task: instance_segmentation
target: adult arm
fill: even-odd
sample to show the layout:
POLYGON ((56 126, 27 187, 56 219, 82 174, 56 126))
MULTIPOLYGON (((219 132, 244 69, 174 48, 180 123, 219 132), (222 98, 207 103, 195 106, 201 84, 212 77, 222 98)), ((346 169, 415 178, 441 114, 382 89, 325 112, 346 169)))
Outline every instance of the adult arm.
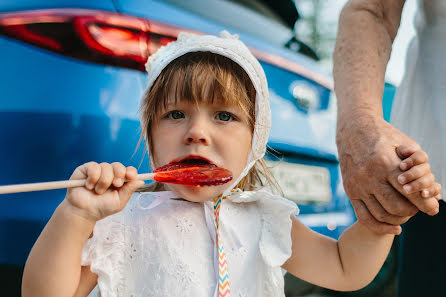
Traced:
POLYGON ((382 98, 385 72, 392 48, 392 43, 397 33, 405 0, 350 0, 343 9, 340 18, 339 27, 334 56, 334 74, 335 86, 338 102, 337 143, 345 190, 351 201, 359 221, 376 232, 398 234, 402 231, 400 226, 419 210, 432 215, 438 213, 438 201, 434 198, 425 199, 418 193, 407 193, 396 179, 401 172, 399 166, 404 155, 398 155, 396 147, 402 146, 414 148, 406 153, 409 155, 419 148, 417 143, 385 121, 382 114, 382 98))
POLYGON ((371 282, 379 271, 385 260, 390 250, 394 236, 389 234, 379 234, 375 233, 357 221, 341 235, 338 241, 327 237, 313 231, 301 223, 293 215, 292 220, 292 255, 282 267, 290 273, 308 282, 327 288, 339 291, 351 291, 361 289, 371 282))

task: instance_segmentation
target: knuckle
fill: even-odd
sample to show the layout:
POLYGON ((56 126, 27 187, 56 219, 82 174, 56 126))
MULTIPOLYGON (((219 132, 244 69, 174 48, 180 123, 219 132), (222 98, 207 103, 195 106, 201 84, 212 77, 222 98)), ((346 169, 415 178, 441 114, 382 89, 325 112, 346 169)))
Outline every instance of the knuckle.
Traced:
POLYGON ((386 207, 387 205, 386 209, 389 213, 390 214, 394 216, 405 216, 408 210, 405 207, 402 203, 399 203, 393 200, 391 200, 392 202, 387 204, 386 207))
POLYGON ((384 222, 389 223, 387 222, 391 221, 391 215, 385 212, 381 211, 380 211, 375 214, 375 219, 376 219, 380 222, 384 222))
POLYGON ((128 172, 133 174, 137 174, 137 169, 133 167, 128 167, 128 172))
POLYGON ((389 169, 393 168, 393 164, 394 165, 390 157, 385 154, 382 154, 382 155, 375 157, 378 165, 387 169, 389 169))
POLYGON ((428 177, 427 178, 429 182, 430 185, 434 183, 435 181, 435 175, 431 173, 430 173, 428 177))
POLYGON ((410 171, 404 173, 404 176, 407 178, 405 179, 409 181, 413 180, 415 175, 414 171, 410 170, 410 171))
POLYGON ((112 166, 115 172, 115 173, 120 174, 121 174, 125 173, 125 169, 124 165, 118 162, 114 162, 116 163, 112 163, 112 166))
POLYGON ((418 209, 414 206, 410 208, 408 208, 407 215, 409 217, 411 217, 417 214, 418 213, 418 209))
POLYGON ((125 168, 125 167, 122 163, 118 162, 115 162, 111 164, 114 166, 120 168, 125 168))
POLYGON ((99 164, 103 167, 108 167, 112 165, 106 162, 103 162, 99 164))
POLYGON ((421 158, 422 160, 420 161, 424 162, 427 162, 429 159, 428 155, 425 151, 421 151, 421 158))
POLYGON ((396 225, 400 225, 406 223, 410 218, 410 216, 394 216, 392 222, 388 222, 391 224, 396 225))
POLYGON ((396 216, 401 215, 403 212, 403 210, 398 206, 392 203, 393 204, 389 204, 386 208, 387 212, 391 215, 396 216))
POLYGON ((425 213, 429 213, 438 208, 438 201, 432 198, 431 198, 424 200, 421 206, 423 208, 419 209, 425 213))

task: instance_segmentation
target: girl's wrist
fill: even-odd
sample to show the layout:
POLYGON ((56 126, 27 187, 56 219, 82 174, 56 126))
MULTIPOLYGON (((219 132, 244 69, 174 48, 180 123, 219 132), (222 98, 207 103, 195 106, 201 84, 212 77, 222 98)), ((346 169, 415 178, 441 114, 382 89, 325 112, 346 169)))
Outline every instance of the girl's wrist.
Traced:
POLYGON ((76 221, 76 224, 80 224, 80 225, 92 230, 94 227, 96 223, 97 219, 92 216, 86 211, 72 205, 68 200, 64 199, 60 205, 58 207, 56 211, 60 212, 63 216, 65 219, 76 221))
POLYGON ((392 238, 396 235, 394 234, 386 234, 378 233, 373 230, 366 225, 360 222, 361 221, 356 221, 355 224, 362 234, 368 234, 378 239, 379 238, 385 238, 394 239, 392 238))

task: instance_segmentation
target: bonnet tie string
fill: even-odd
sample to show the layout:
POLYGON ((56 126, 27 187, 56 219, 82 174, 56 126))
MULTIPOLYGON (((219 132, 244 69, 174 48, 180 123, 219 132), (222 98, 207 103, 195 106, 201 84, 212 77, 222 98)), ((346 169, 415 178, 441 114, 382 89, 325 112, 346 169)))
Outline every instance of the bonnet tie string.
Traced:
POLYGON ((223 198, 221 195, 214 199, 214 216, 216 229, 218 257, 218 297, 230 297, 230 289, 228 271, 227 266, 226 255, 224 250, 220 233, 219 222, 220 218, 219 213, 220 215, 220 209, 222 198, 223 198))

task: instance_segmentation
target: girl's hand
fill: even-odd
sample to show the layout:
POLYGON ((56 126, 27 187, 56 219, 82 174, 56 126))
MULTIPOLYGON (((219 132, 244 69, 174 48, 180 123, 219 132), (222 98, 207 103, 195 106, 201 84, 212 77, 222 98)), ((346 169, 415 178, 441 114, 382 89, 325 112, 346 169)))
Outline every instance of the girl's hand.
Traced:
POLYGON ((431 173, 427 155, 423 150, 418 150, 405 159, 400 164, 400 169, 405 171, 398 176, 398 182, 403 185, 403 190, 408 194, 417 192, 421 192, 421 196, 425 198, 431 198, 433 197, 440 201, 441 197, 441 191, 442 187, 439 183, 435 182, 435 176, 431 173))
POLYGON ((124 208, 134 191, 138 188, 144 185, 144 181, 136 180, 137 170, 133 167, 126 167, 120 163, 116 162, 111 164, 107 163, 98 164, 95 162, 89 162, 78 167, 73 173, 70 179, 87 179, 85 187, 81 187, 71 188, 67 190, 66 200, 73 211, 87 219, 95 222, 120 211, 124 208), (125 178, 130 181, 124 182, 125 178))

